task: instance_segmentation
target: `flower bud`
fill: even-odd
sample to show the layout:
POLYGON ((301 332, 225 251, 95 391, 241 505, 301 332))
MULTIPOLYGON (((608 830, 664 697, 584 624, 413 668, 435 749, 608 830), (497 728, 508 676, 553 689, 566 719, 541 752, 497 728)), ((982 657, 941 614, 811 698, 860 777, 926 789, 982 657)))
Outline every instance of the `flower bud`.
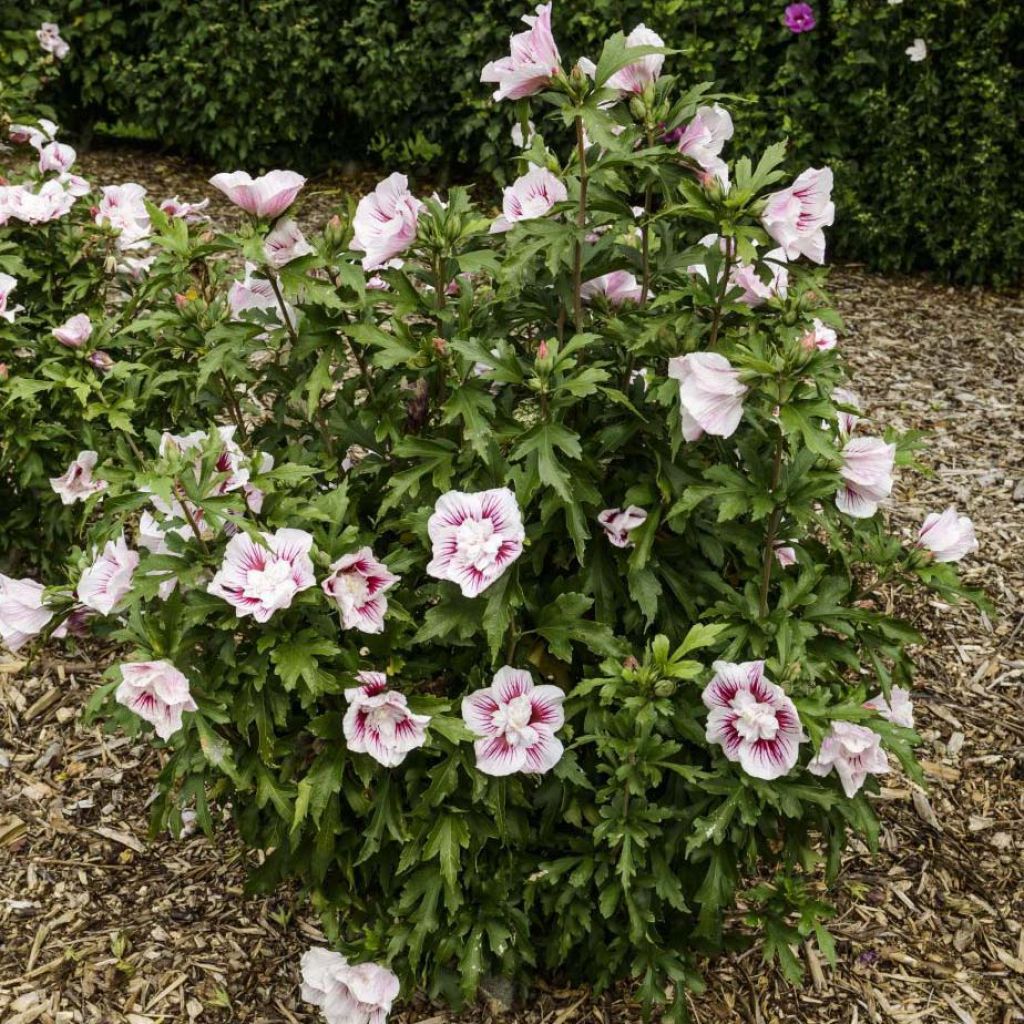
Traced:
POLYGON ((542 339, 539 344, 536 356, 537 360, 544 360, 549 358, 549 349, 546 341, 542 339))
POLYGON ((110 355, 101 350, 96 350, 88 356, 88 362, 95 368, 105 373, 110 371, 114 365, 114 361, 110 355))
POLYGON ((9 377, 9 369, 7 364, 3 362, 0 362, 0 382, 8 381, 9 377))
POLYGON ((117 261, 116 257, 112 255, 105 256, 104 265, 104 273, 108 275, 114 275, 117 271, 117 261))
POLYGON ((677 686, 676 681, 669 679, 662 679, 655 685, 654 690, 655 695, 660 698, 666 698, 671 696, 676 692, 677 686))
POLYGON ((432 340, 432 346, 436 354, 441 357, 447 356, 448 351, 447 343, 443 337, 434 337, 432 340))
POLYGON ((188 296, 182 293, 175 293, 174 299, 176 306, 179 310, 184 310, 187 306, 189 302, 188 296))

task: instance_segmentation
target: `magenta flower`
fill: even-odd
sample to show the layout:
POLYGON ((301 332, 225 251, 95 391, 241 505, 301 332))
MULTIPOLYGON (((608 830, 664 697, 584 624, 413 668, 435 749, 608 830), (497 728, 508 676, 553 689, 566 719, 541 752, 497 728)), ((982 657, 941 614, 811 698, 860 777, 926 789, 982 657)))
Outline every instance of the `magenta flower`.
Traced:
POLYGON ((331 574, 321 584, 324 593, 335 601, 340 611, 343 629, 354 629, 373 634, 382 632, 384 628, 384 617, 387 610, 386 592, 400 580, 399 576, 390 572, 384 564, 376 560, 370 547, 366 546, 355 552, 344 556, 331 565, 331 574))
POLYGON ((397 172, 380 182, 372 193, 360 199, 353 220, 354 237, 350 248, 366 253, 361 261, 364 270, 374 270, 385 266, 391 260, 406 250, 416 240, 418 219, 424 204, 410 193, 406 176, 397 172))
POLYGON ((313 247, 308 243, 299 227, 293 219, 289 218, 277 223, 264 242, 264 251, 268 264, 279 269, 297 258, 313 253, 313 247))
POLYGON ((764 678, 764 661, 738 663, 714 662, 715 675, 703 692, 702 699, 709 712, 706 728, 706 741, 722 745, 726 758, 739 763, 747 774, 763 780, 772 780, 787 774, 797 763, 800 743, 805 739, 796 707, 780 687, 764 678))
POLYGON ((362 685, 344 690, 344 695, 349 704, 343 722, 343 730, 348 748, 355 753, 365 753, 386 767, 395 767, 401 764, 411 750, 421 747, 425 742, 425 730, 431 716, 415 714, 409 710, 405 695, 389 689, 384 672, 362 671, 356 677, 362 685))
POLYGON ((855 518, 869 518, 877 512, 879 503, 890 495, 893 485, 893 473, 896 448, 895 444, 888 444, 878 438, 856 438, 848 441, 842 451, 843 462, 840 469, 843 485, 836 495, 836 506, 843 512, 855 518))
POLYGON ((887 774, 890 769, 887 755, 882 747, 879 735, 869 728, 845 721, 834 721, 829 732, 822 741, 821 748, 807 766, 809 772, 818 776, 826 776, 834 769, 839 776, 845 795, 852 799, 863 785, 868 775, 887 774))
POLYGON ((428 522, 428 531, 432 544, 432 559, 425 569, 434 578, 456 582, 465 597, 475 597, 494 582, 522 552, 525 535, 520 510, 513 494, 507 487, 472 493, 450 491, 440 497, 428 522))
POLYGON ((679 389, 683 435, 686 441, 696 441, 706 432, 716 436, 729 437, 736 431, 742 417, 744 396, 749 389, 739 381, 739 372, 733 368, 727 359, 718 353, 702 352, 669 359, 668 376, 679 381, 679 389))
POLYGON ((487 63, 481 73, 480 81, 499 85, 493 96, 495 101, 521 99, 543 91, 560 70, 561 58, 551 30, 551 17, 552 3, 536 7, 536 16, 525 16, 521 19, 529 26, 529 30, 510 36, 510 56, 487 63))
POLYGON ((468 728, 479 738, 474 745, 477 769, 491 776, 504 776, 519 772, 544 773, 554 767, 563 755, 563 745, 554 734, 564 723, 563 702, 566 694, 555 685, 534 686, 528 671, 504 666, 495 674, 491 686, 467 695, 462 702, 462 716, 468 728))
POLYGON ((199 708, 191 697, 188 679, 172 664, 165 660, 127 663, 120 665, 122 680, 114 694, 115 700, 155 727, 156 734, 165 741, 182 728, 182 715, 183 711, 194 712, 199 708))
POLYGON ((958 516, 955 508, 951 506, 942 513, 931 513, 926 517, 918 535, 917 545, 929 551, 936 562, 957 562, 970 553, 976 551, 979 547, 971 519, 966 516, 958 516))
POLYGON ((106 481, 93 479, 92 472, 99 457, 95 451, 86 450, 79 453, 62 476, 50 479, 51 488, 60 496, 63 505, 72 505, 104 490, 108 486, 106 481))
POLYGON ((0 573, 0 639, 13 654, 45 628, 54 614, 46 605, 44 599, 44 586, 28 578, 14 579, 0 573))
POLYGON ((239 619, 251 614, 256 622, 266 622, 278 610, 288 609, 296 595, 315 584, 313 564, 309 554, 313 541, 312 535, 302 530, 283 528, 273 534, 262 533, 263 546, 245 532, 235 535, 228 543, 221 567, 207 587, 208 592, 222 598, 234 606, 239 619))
POLYGON ((598 516, 598 521, 603 528, 609 541, 615 546, 621 548, 632 546, 632 542, 629 537, 630 532, 643 524, 647 518, 647 512, 637 506, 631 505, 624 510, 617 507, 603 510, 598 516))
POLYGON ((18 306, 8 308, 8 302, 11 294, 16 288, 18 283, 16 278, 5 273, 0 272, 0 318, 10 323, 14 322, 15 314, 21 311, 22 307, 18 306))
POLYGON ((809 4, 801 2, 788 5, 785 9, 784 22, 786 27, 795 34, 799 34, 813 30, 816 26, 816 20, 813 9, 809 4))
POLYGON ((343 955, 321 947, 313 947, 304 954, 301 959, 302 985, 301 993, 304 1000, 320 1008, 327 1024, 384 1024, 401 987, 396 975, 386 968, 374 963, 349 964, 343 955))
MULTIPOLYGON (((626 302, 640 303, 642 293, 642 287, 633 274, 623 270, 617 270, 585 282, 581 286, 581 296, 588 304, 596 295, 602 295, 612 306, 619 306, 626 302)), ((648 291, 648 297, 653 297, 654 292, 648 291)))
POLYGON ((491 234, 508 231, 516 223, 541 217, 547 214, 556 203, 566 201, 567 191, 564 183, 546 168, 531 165, 531 169, 503 190, 503 214, 494 221, 490 229, 491 234))
MULTIPOLYGON (((660 75, 665 58, 665 54, 648 54, 636 61, 625 66, 608 78, 605 84, 607 88, 618 90, 623 93, 642 94, 647 85, 657 80, 660 75)), ((641 23, 630 32, 625 41, 628 48, 647 46, 664 47, 664 41, 659 35, 641 23)))
POLYGON ((679 152, 693 160, 706 172, 714 176, 726 188, 729 181, 728 167, 720 156, 725 143, 733 137, 734 128, 730 113, 716 103, 698 108, 693 118, 678 135, 677 147, 679 152))
POLYGON ((62 345, 72 348, 81 347, 91 336, 93 328, 89 317, 85 314, 76 314, 59 327, 52 329, 51 333, 62 345))
POLYGON ((123 534, 114 541, 108 541, 102 551, 80 577, 77 588, 77 597, 82 604, 104 615, 109 614, 118 603, 131 592, 134 572, 140 561, 140 556, 136 551, 129 549, 123 534))
POLYGON ((884 718, 894 724, 909 729, 914 728, 914 722, 913 703, 910 696, 910 691, 895 684, 890 691, 890 698, 888 702, 881 692, 865 702, 864 706, 875 710, 884 718))
POLYGON ((833 224, 835 212, 834 204, 831 200, 833 177, 831 169, 827 167, 822 169, 809 168, 802 172, 790 187, 768 196, 761 218, 764 228, 784 251, 787 259, 793 260, 802 255, 819 264, 825 261, 825 241, 824 228, 833 224))
POLYGON ((292 205, 306 181, 304 177, 290 170, 273 170, 255 179, 244 171, 216 174, 208 182, 226 195, 229 200, 246 212, 257 217, 276 218, 292 205))

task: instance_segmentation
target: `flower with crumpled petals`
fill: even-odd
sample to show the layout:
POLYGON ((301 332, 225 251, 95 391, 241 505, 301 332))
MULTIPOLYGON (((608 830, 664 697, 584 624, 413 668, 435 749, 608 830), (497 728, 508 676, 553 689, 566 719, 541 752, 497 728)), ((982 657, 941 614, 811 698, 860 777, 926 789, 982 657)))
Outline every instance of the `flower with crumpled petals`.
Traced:
POLYGON ((824 228, 832 225, 836 209, 831 199, 833 176, 831 169, 827 167, 821 169, 808 168, 799 175, 791 186, 768 196, 761 218, 762 223, 768 233, 784 251, 787 259, 793 260, 802 255, 821 265, 825 260, 825 241, 824 228))
POLYGON ((598 521, 603 528, 608 539, 614 546, 621 548, 632 546, 632 542, 629 535, 633 530, 641 526, 647 520, 647 512, 635 505, 630 505, 624 510, 618 507, 605 509, 598 516, 598 521))
POLYGON ((742 419, 743 397, 749 389, 739 381, 739 374, 724 356, 710 352, 702 352, 669 359, 668 376, 679 381, 679 389, 683 436, 686 441, 696 441, 705 433, 728 438, 734 433, 742 419))
POLYGON ((327 1024, 384 1024, 400 989, 399 980, 395 974, 383 966, 373 963, 349 964, 346 958, 340 954, 321 947, 313 947, 304 954, 301 961, 302 981, 302 998, 321 1009, 327 1024))
POLYGON ((199 708, 191 696, 189 682, 186 676, 172 664, 165 660, 125 663, 120 666, 122 679, 114 694, 115 700, 155 727, 156 734, 165 741, 182 728, 182 712, 196 712, 199 708))
POLYGON ((881 692, 865 702, 864 706, 873 709, 889 722, 902 727, 914 729, 914 714, 910 691, 898 685, 891 686, 889 701, 881 692))
MULTIPOLYGON (((603 296, 612 306, 619 306, 626 302, 640 303, 643 292, 642 286, 633 274, 624 270, 617 270, 585 282, 581 285, 580 294, 584 302, 589 302, 598 295, 603 296)), ((648 297, 653 297, 654 293, 649 290, 648 297)))
POLYGON ((852 799, 861 788, 869 775, 887 774, 890 770, 888 756, 882 747, 879 735, 872 729, 842 720, 832 722, 829 733, 825 736, 818 752, 808 764, 807 770, 817 776, 824 776, 835 770, 840 779, 845 795, 852 799))
POLYGON ((185 202, 176 195, 162 201, 159 205, 160 210, 169 217, 182 219, 187 223, 198 223, 209 219, 203 212, 208 206, 210 201, 208 197, 196 203, 185 202))
POLYGON ((356 677, 362 685, 344 690, 344 695, 349 704, 343 722, 343 730, 349 751, 365 753, 386 767, 396 767, 403 762, 410 751, 425 744, 425 730, 431 716, 415 714, 409 710, 405 695, 388 688, 387 679, 384 673, 372 671, 361 671, 356 677))
POLYGON ((51 330, 53 337, 66 347, 75 348, 81 347, 92 335, 92 324, 90 318, 85 314, 76 314, 70 318, 62 325, 51 330))
POLYGON ((503 214, 492 222, 490 233, 500 233, 510 230, 513 225, 521 221, 536 219, 546 215, 556 203, 566 201, 568 193, 564 183, 545 167, 531 165, 530 170, 503 190, 503 214))
POLYGON ((48 22, 43 22, 36 32, 36 36, 43 51, 52 54, 55 59, 59 61, 64 59, 70 51, 69 45, 60 35, 60 29, 56 23, 48 22))
POLYGON ((356 552, 345 555, 331 565, 331 575, 322 581, 322 589, 327 596, 335 601, 341 613, 342 627, 374 634, 383 632, 387 603, 386 592, 400 580, 399 576, 390 572, 384 564, 376 560, 370 547, 366 546, 356 552))
POLYGON ((118 232, 117 243, 118 250, 131 250, 145 245, 151 232, 151 221, 145 206, 146 189, 137 183, 130 182, 117 185, 102 187, 102 196, 94 218, 97 225, 107 225, 118 232))
POLYGON ((724 186, 728 186, 729 178, 728 168, 720 155, 725 144, 733 136, 734 128, 731 116, 726 109, 716 103, 698 108, 693 118, 679 133, 677 145, 678 151, 696 162, 704 171, 711 174, 724 186))
POLYGON ((491 686, 471 693, 462 699, 462 717, 468 727, 478 738, 474 743, 477 770, 492 776, 505 776, 518 772, 546 773, 557 764, 563 753, 563 745, 555 734, 564 723, 564 691, 553 685, 535 686, 528 671, 505 666, 495 674, 491 686))
POLYGON ((120 601, 131 592, 134 572, 140 561, 139 553, 128 548, 123 534, 113 541, 108 541, 102 551, 80 577, 77 588, 77 597, 82 604, 104 615, 109 614, 120 601))
POLYGON ((10 323, 14 323, 15 315, 24 307, 16 306, 8 307, 10 295, 16 289, 18 282, 13 276, 0 272, 0 318, 10 323))
POLYGON ((60 497, 63 505, 71 505, 84 500, 106 489, 107 481, 94 479, 92 473, 98 459, 97 451, 86 450, 79 453, 62 476, 49 479, 51 487, 60 497))
POLYGON ((354 237, 350 248, 365 253, 361 262, 364 270, 379 270, 407 249, 416 240, 418 220, 424 204, 410 193, 407 175, 395 172, 378 184, 373 192, 360 198, 353 221, 354 237))
POLYGON ((274 228, 267 236, 264 242, 264 253, 269 264, 279 269, 297 258, 314 253, 313 247, 308 243, 294 219, 288 218, 277 223, 274 228))
POLYGON ((16 652, 46 627, 54 615, 45 602, 44 597, 45 587, 29 578, 15 579, 0 573, 0 638, 12 654, 16 652))
POLYGON ((837 335, 835 330, 827 326, 819 318, 815 317, 812 322, 812 328, 801 337, 801 345, 807 350, 828 351, 834 349, 837 344, 837 335))
POLYGON ((561 68, 561 58, 551 30, 551 17, 552 3, 537 6, 535 16, 526 15, 521 19, 529 26, 528 31, 512 35, 510 41, 510 55, 484 65, 479 81, 499 85, 493 96, 494 100, 518 100, 544 91, 561 68))
POLYGON ((917 545, 928 551, 936 562, 958 562, 968 554, 977 550, 979 546, 977 541, 973 524, 969 517, 958 515, 955 508, 951 506, 942 513, 930 513, 926 518, 918 534, 917 545))

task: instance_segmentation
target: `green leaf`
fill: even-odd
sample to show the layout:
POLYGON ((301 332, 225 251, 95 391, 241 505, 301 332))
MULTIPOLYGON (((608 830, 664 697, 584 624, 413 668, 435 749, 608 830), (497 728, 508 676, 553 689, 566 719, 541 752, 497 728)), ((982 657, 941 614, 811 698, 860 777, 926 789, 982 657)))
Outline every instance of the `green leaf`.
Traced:
POLYGON ((593 606, 593 599, 577 593, 568 593, 560 596, 538 613, 535 630, 548 641, 551 654, 562 661, 572 662, 572 642, 583 644, 591 653, 611 657, 619 657, 624 655, 624 644, 616 639, 608 626, 582 617, 593 606))

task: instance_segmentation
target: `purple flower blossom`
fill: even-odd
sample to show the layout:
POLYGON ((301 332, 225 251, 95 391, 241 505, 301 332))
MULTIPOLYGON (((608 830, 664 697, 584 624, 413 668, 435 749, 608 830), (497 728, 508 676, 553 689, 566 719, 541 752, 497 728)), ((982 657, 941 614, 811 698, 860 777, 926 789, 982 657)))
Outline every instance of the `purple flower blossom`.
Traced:
POLYGON ((812 7, 806 3, 795 3, 787 6, 785 10, 784 21, 787 28, 795 34, 811 31, 816 27, 816 19, 812 7))

